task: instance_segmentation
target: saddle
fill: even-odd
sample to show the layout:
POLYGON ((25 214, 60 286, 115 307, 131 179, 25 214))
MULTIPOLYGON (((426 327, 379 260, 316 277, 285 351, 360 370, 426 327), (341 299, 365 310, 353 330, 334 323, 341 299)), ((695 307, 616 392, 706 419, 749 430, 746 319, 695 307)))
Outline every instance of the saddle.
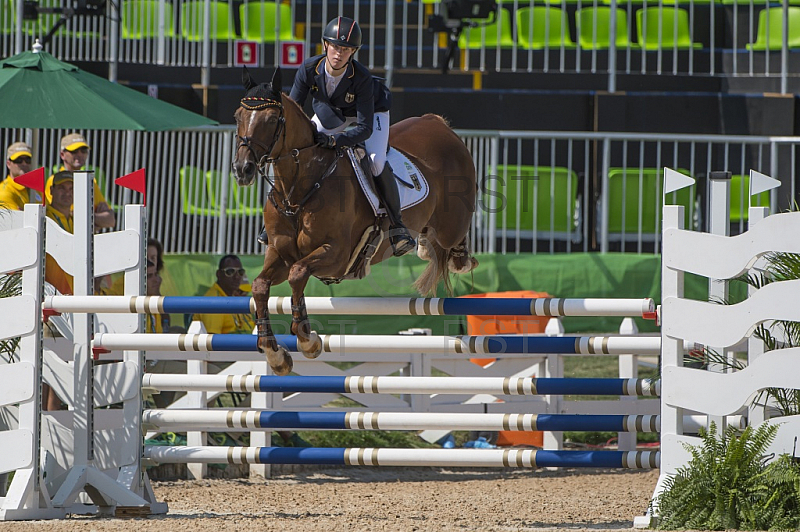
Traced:
MULTIPOLYGON (((362 279, 369 274, 371 260, 384 239, 384 234, 389 230, 389 222, 376 190, 369 160, 366 150, 363 146, 345 147, 344 151, 354 170, 357 179, 375 215, 374 223, 363 234, 350 259, 346 273, 342 278, 320 278, 323 283, 332 284, 351 279, 362 279)), ((399 185, 398 189, 400 197, 402 211, 421 202, 427 197, 429 190, 428 182, 417 168, 404 154, 390 147, 387 160, 393 169, 399 185)))

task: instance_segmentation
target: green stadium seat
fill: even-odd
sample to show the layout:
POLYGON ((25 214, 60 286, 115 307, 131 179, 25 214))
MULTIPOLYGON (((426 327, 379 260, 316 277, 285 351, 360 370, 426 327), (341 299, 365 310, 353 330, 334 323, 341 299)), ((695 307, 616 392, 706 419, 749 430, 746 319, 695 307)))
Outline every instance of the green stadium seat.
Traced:
MULTIPOLYGON (((783 7, 774 7, 761 10, 758 19, 758 27, 756 41, 747 45, 747 49, 756 51, 775 50, 782 50, 783 18, 783 7)), ((788 48, 800 48, 800 7, 788 7, 788 48)))
POLYGON ((479 23, 479 27, 471 27, 465 28, 459 38, 459 47, 462 49, 472 49, 504 47, 514 47, 514 41, 512 35, 512 27, 510 14, 508 10, 504 8, 498 9, 497 20, 485 25, 480 18, 473 21, 479 23))
MULTIPOLYGON (((159 38, 160 12, 160 0, 126 0, 122 2, 121 21, 121 38, 127 39, 159 38)), ((172 3, 164 2, 164 35, 168 37, 175 37, 175 30, 172 3)))
MULTIPOLYGON (((226 215, 231 216, 242 216, 261 215, 263 211, 263 206, 258 193, 260 189, 260 184, 259 182, 247 187, 242 187, 238 186, 234 176, 230 173, 228 181, 228 191, 226 207, 226 215)), ((214 170, 206 172, 206 181, 211 205, 216 209, 221 210, 221 172, 214 170)))
POLYGON ((575 44, 570 37, 566 12, 556 7, 542 6, 519 8, 516 14, 517 28, 517 39, 520 46, 527 49, 560 48, 574 48, 575 44))
MULTIPOLYGON (((609 168, 608 177, 608 191, 609 217, 608 228, 609 236, 624 233, 628 235, 637 235, 640 229, 639 218, 641 214, 641 233, 651 235, 660 232, 662 198, 663 168, 609 168), (641 192, 641 210, 640 207, 640 190, 641 192)), ((685 208, 685 228, 692 228, 695 208, 696 185, 667 195, 667 204, 682 204, 685 208)), ((677 169, 677 171, 686 175, 691 175, 687 170, 677 169)))
POLYGON ((218 210, 212 205, 207 182, 206 173, 202 170, 193 166, 185 166, 180 168, 179 173, 182 213, 192 215, 199 215, 216 216, 220 214, 218 210))
MULTIPOLYGON (((740 175, 736 174, 731 177, 730 202, 730 222, 748 221, 749 216, 748 207, 749 183, 749 175, 740 175)), ((750 202, 750 206, 759 207, 770 207, 770 191, 765 191, 753 197, 750 202)))
MULTIPOLYGON (((181 36, 188 41, 198 42, 204 40, 204 25, 205 1, 194 0, 183 3, 181 7, 181 36)), ((234 26, 230 3, 211 0, 209 11, 210 15, 209 28, 209 35, 212 40, 228 40, 238 38, 234 26)))
POLYGON ((276 3, 268 1, 254 1, 245 3, 239 6, 242 38, 248 40, 263 43, 270 43, 278 41, 289 41, 294 39, 294 32, 291 8, 288 4, 279 3, 280 23, 280 35, 276 36, 274 29, 276 25, 276 3))
POLYGON ((504 226, 510 230, 518 230, 533 237, 534 230, 538 238, 547 238, 551 231, 565 239, 571 238, 577 229, 576 210, 578 191, 578 178, 575 172, 563 167, 506 165, 498 168, 498 176, 496 192, 499 196, 496 216, 498 227, 504 226))
MULTIPOLYGON (((611 42, 610 28, 611 14, 611 8, 603 6, 579 9, 575 12, 576 25, 580 47, 584 49, 609 49, 611 42)), ((616 35, 615 44, 617 49, 638 48, 638 45, 630 42, 627 12, 619 7, 616 11, 616 35)))
POLYGON ((639 45, 646 50, 671 49, 683 49, 702 48, 702 44, 692 42, 687 10, 669 7, 651 7, 637 10, 637 32, 639 45))

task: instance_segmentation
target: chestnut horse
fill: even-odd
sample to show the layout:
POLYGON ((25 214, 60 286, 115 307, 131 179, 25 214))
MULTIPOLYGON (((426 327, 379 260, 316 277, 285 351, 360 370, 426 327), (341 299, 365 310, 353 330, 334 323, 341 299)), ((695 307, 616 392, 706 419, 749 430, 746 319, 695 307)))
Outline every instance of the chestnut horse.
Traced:
MULTIPOLYGON (((292 370, 292 361, 286 350, 277 343, 268 318, 268 300, 271 286, 288 281, 292 290, 292 333, 296 335, 299 349, 310 359, 318 356, 322 348, 319 336, 310 329, 304 298, 304 290, 311 275, 326 280, 343 279, 356 247, 369 227, 375 226, 375 215, 357 181, 350 161, 338 151, 317 146, 314 142, 315 127, 298 104, 281 91, 280 70, 276 68, 271 83, 256 84, 245 69, 243 78, 246 94, 235 114, 238 142, 233 162, 233 171, 240 186, 252 185, 258 174, 268 180, 267 170, 270 163, 274 168, 274 179, 263 216, 268 238, 264 267, 252 284, 258 330, 258 345, 276 374, 285 375, 292 370)), ((450 293, 449 272, 466 273, 478 266, 467 247, 467 235, 476 201, 476 175, 471 155, 462 141, 441 117, 429 114, 400 121, 390 129, 390 144, 408 156, 429 182, 429 197, 403 213, 404 222, 411 231, 419 233, 418 256, 430 262, 413 286, 423 295, 433 294, 440 279, 450 293)), ((374 265, 391 254, 385 238, 371 261, 374 265)))

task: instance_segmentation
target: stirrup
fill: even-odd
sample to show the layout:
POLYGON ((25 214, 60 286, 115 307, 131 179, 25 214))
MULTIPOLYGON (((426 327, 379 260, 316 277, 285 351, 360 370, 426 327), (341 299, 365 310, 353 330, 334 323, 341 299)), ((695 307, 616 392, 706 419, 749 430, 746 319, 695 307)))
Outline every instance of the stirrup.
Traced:
POLYGON ((392 247, 394 256, 399 257, 404 255, 414 250, 416 246, 415 240, 404 226, 396 226, 389 229, 398 233, 390 236, 390 243, 392 247))

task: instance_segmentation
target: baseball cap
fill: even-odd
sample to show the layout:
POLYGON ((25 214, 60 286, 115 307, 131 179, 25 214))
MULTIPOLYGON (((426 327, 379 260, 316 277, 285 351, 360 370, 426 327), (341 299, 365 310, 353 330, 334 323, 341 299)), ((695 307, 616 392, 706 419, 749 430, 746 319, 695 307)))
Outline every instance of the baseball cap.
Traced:
POLYGON ((73 151, 83 147, 90 148, 85 139, 81 134, 77 133, 72 133, 64 136, 61 140, 60 145, 62 150, 73 151))
POLYGON ((27 144, 23 142, 17 142, 10 145, 7 150, 7 159, 14 161, 19 157, 24 156, 32 157, 32 151, 31 147, 27 144))
POLYGON ((69 171, 61 171, 56 173, 53 177, 52 184, 54 186, 62 183, 66 181, 73 181, 73 172, 69 171))

